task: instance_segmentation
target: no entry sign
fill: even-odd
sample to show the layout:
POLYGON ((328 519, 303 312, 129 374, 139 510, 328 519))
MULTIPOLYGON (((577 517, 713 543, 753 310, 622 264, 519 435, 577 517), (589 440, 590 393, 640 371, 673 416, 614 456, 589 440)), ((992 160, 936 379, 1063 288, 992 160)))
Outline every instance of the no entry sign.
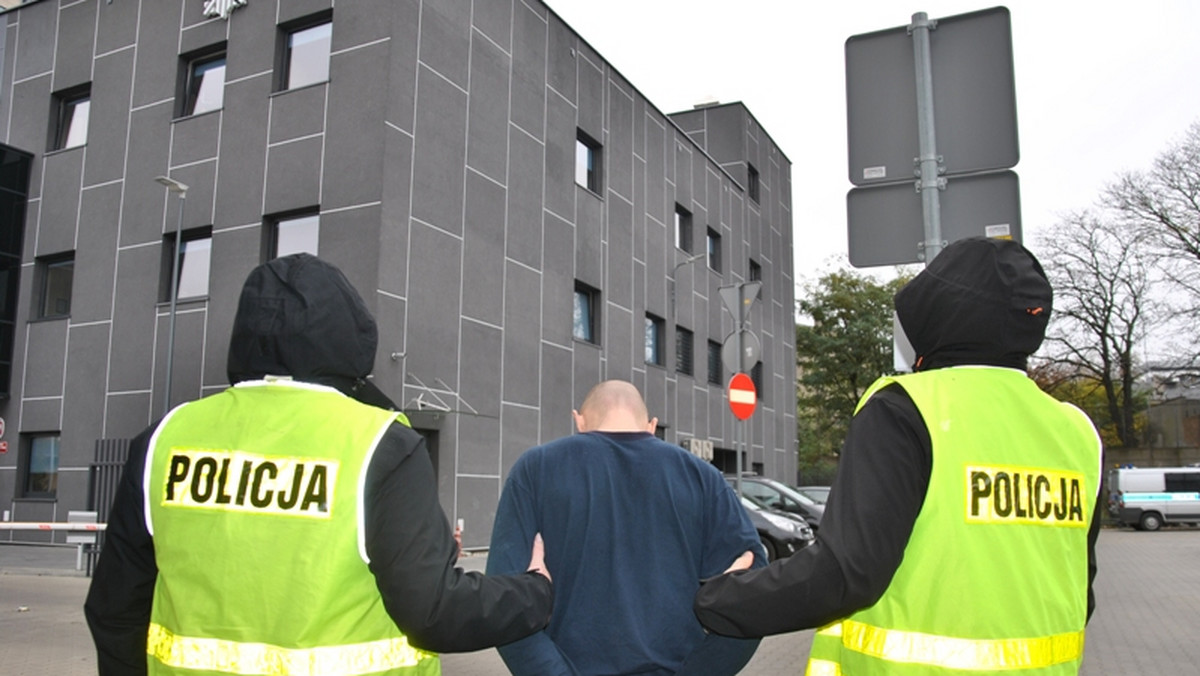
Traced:
POLYGON ((752 380, 747 374, 738 372, 734 374, 729 383, 728 390, 728 397, 730 409, 735 417, 740 420, 746 420, 754 413, 757 403, 757 395, 755 386, 752 380))

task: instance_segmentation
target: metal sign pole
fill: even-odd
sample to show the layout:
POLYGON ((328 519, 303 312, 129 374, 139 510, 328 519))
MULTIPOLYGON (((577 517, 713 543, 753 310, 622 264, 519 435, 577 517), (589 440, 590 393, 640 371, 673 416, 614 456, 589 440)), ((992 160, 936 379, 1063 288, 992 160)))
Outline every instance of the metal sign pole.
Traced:
POLYGON ((918 187, 922 200, 924 236, 920 258, 927 264, 935 258, 944 245, 940 220, 940 201, 939 190, 945 186, 945 180, 940 175, 942 168, 936 145, 932 68, 929 31, 936 28, 937 20, 930 21, 924 11, 912 15, 913 22, 909 29, 913 40, 917 103, 920 178, 918 187))
MULTIPOLYGON (((740 439, 744 434, 744 421, 736 421, 734 431, 736 462, 736 490, 740 501, 742 494, 742 478, 743 466, 740 439)), ((741 312, 734 313, 737 353, 740 359, 735 367, 737 373, 741 371, 741 358, 744 349, 743 324, 741 312)), ((742 298, 744 287, 738 286, 738 297, 740 302, 745 302, 742 298)))

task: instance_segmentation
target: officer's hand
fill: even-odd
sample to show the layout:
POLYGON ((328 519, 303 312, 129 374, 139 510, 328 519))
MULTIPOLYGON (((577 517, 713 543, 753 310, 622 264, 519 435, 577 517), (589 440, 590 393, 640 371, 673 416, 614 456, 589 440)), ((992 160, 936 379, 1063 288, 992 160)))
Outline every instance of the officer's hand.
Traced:
POLYGON ((551 575, 545 565, 544 558, 544 544, 540 533, 536 533, 533 543, 531 559, 527 572, 535 572, 544 576, 548 579, 552 581, 551 575))
POLYGON ((752 564, 754 560, 754 554, 752 550, 748 550, 736 559, 731 566, 723 572, 727 573, 735 571, 748 569, 752 564))

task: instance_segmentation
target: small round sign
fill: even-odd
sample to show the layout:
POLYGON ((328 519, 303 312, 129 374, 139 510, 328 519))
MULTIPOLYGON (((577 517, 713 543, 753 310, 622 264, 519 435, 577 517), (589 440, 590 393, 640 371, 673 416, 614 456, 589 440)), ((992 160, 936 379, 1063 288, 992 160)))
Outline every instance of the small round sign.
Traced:
POLYGON ((756 408, 757 402, 757 394, 755 386, 752 380, 747 374, 738 372, 734 374, 729 383, 728 390, 728 397, 730 409, 736 418, 740 420, 745 420, 752 416, 756 408))

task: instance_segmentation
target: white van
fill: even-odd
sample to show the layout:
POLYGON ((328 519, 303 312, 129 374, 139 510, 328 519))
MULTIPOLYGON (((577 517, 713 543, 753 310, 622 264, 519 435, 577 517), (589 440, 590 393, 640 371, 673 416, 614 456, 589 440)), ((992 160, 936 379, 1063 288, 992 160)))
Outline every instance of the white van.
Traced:
POLYGON ((1123 468, 1111 470, 1108 477, 1110 494, 1109 505, 1110 513, 1122 522, 1140 530, 1155 531, 1166 523, 1200 523, 1200 466, 1184 467, 1150 468, 1123 468))

